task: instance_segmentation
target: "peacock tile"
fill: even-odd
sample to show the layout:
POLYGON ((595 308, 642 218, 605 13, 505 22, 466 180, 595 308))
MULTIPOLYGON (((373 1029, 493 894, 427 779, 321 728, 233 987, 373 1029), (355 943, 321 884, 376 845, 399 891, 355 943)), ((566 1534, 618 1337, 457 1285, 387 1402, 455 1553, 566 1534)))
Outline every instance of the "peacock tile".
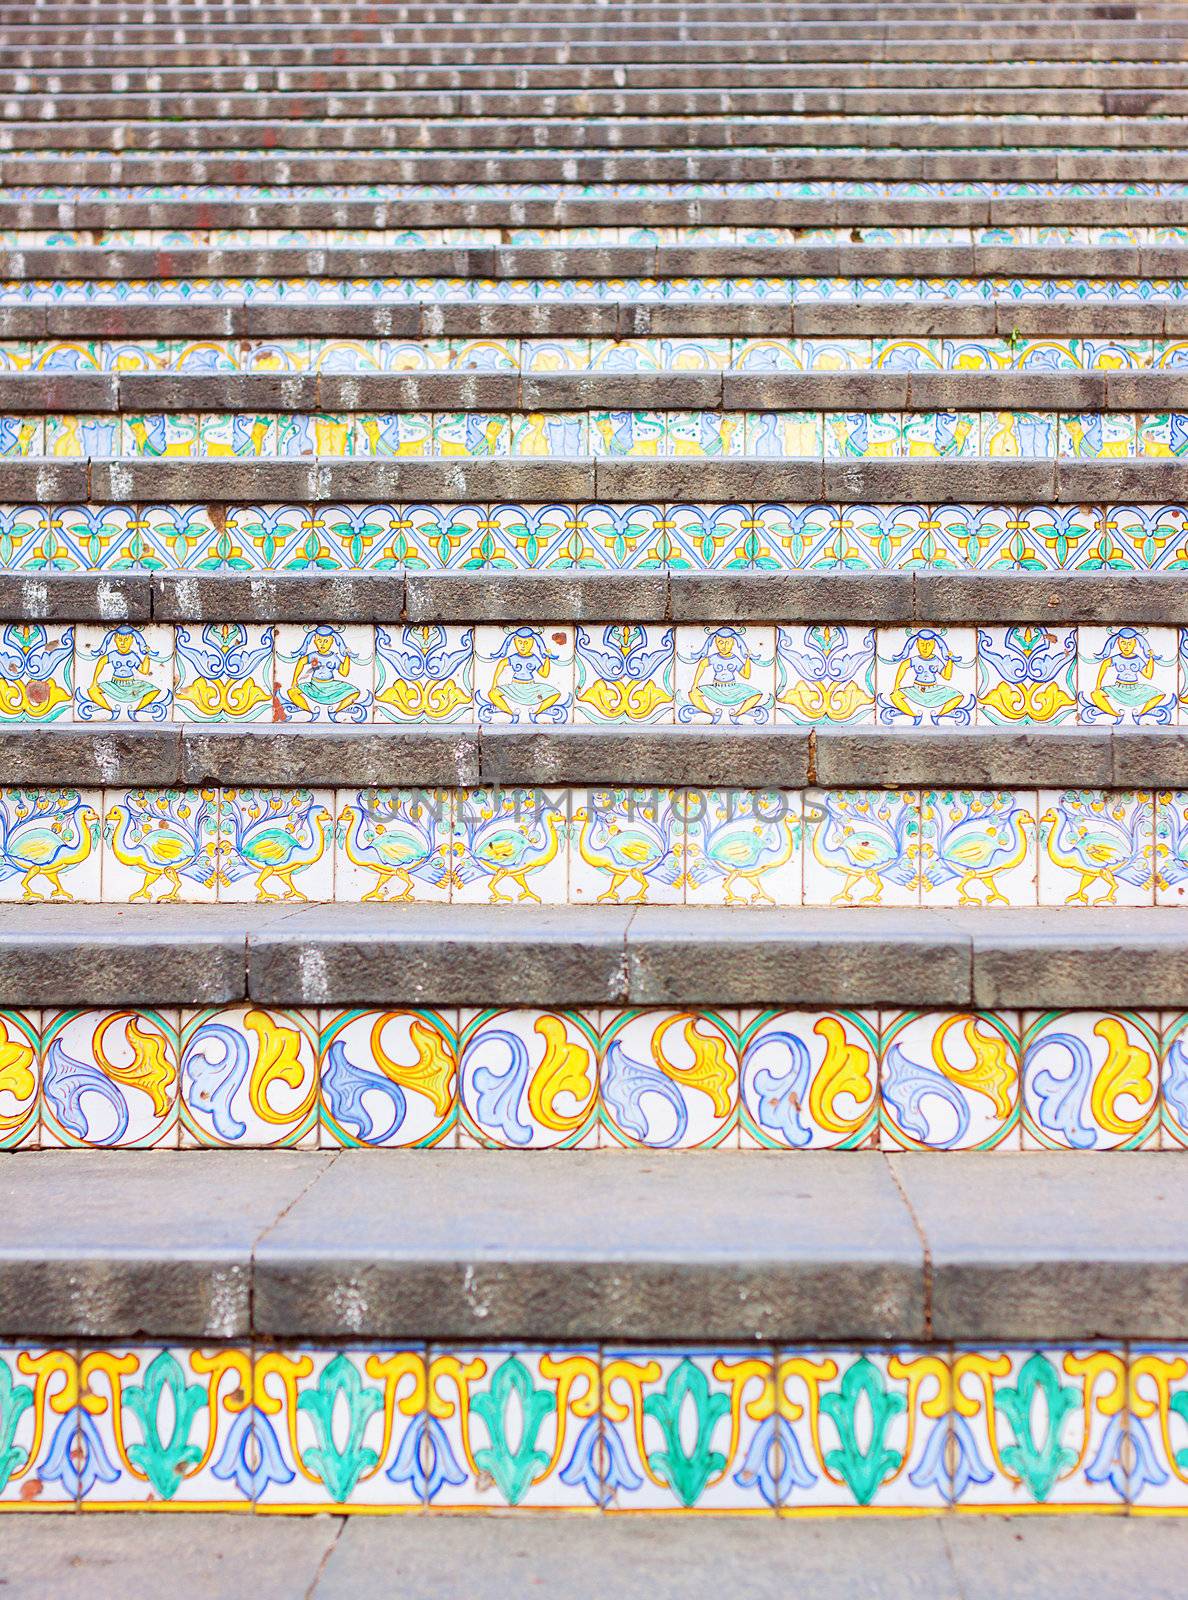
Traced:
POLYGON ((885 724, 907 726, 968 726, 974 719, 977 687, 976 636, 973 627, 891 627, 878 629, 876 677, 878 722, 885 724))
POLYGON ((683 900, 684 822, 675 790, 655 787, 646 789, 600 787, 572 790, 569 897, 573 902, 623 904, 680 904, 683 900))
POLYGON ((803 823, 800 792, 793 790, 770 791, 686 789, 678 792, 677 807, 685 828, 684 887, 687 904, 799 906, 803 895, 802 841, 803 823))
POLYGON ((85 1009, 45 1013, 41 1045, 41 1109, 40 1142, 43 1148, 117 1147, 124 1148, 173 1147, 178 1141, 178 1017, 174 1011, 85 1009))
POLYGON ((319 1038, 317 1014, 311 1010, 271 1010, 247 1005, 182 1010, 179 1021, 181 1140, 182 1147, 273 1147, 314 1146, 318 1143, 319 1085, 319 1038))
POLYGON ((458 1051, 460 1066, 460 1144, 515 1149, 595 1146, 598 1140, 599 1035, 591 1015, 533 1009, 485 1010, 463 1009, 458 1019, 458 1051))
POLYGON ((596 723, 665 723, 673 721, 673 683, 674 631, 671 625, 629 623, 600 626, 577 625, 575 639, 575 720, 596 723))
POLYGON ((745 1148, 808 1149, 850 1149, 873 1143, 877 1133, 879 1044, 878 1014, 871 1011, 744 1010, 739 1016, 740 1088, 740 1144, 745 1148))
POLYGON ((128 721, 155 723, 170 720, 173 714, 174 632, 168 625, 117 623, 111 626, 80 623, 75 629, 74 698, 74 719, 89 723, 128 721))
POLYGON ((140 1508, 251 1512, 253 1499, 253 1476, 241 1438, 250 1422, 250 1357, 246 1349, 119 1345, 82 1351, 79 1370, 81 1450, 85 1468, 79 1475, 80 1510, 98 1511, 140 1508))
POLYGON ((744 425, 744 452, 747 457, 764 458, 793 457, 820 460, 824 446, 823 419, 821 413, 802 411, 767 411, 746 413, 744 425))
POLYGON ((1155 839, 1155 902, 1160 905, 1181 905, 1188 899, 1188 791, 1159 791, 1154 795, 1155 839))
POLYGON ((251 722, 272 720, 274 672, 274 630, 271 625, 237 622, 179 625, 175 630, 173 707, 178 720, 196 722, 251 722))
POLYGON ((809 905, 915 905, 919 898, 920 848, 920 799, 918 791, 862 790, 807 790, 804 795, 804 904, 809 905))
POLYGON ((1080 720, 1087 725, 1169 725, 1177 720, 1178 680, 1178 633, 1173 627, 1103 627, 1083 625, 1079 630, 1078 699, 1080 720))
POLYGON ((960 1347, 953 1353, 952 1476, 954 1504, 963 1509, 1014 1511, 1029 1508, 1089 1507, 1122 1509, 1126 1491, 1125 1415, 1127 1383, 1125 1356, 1119 1348, 1089 1346, 1062 1350, 1025 1346, 982 1349, 960 1347))
POLYGON ((425 1499, 424 1462, 420 1459, 426 1415, 426 1352, 422 1346, 349 1347, 308 1349, 258 1348, 253 1355, 251 1424, 253 1456, 256 1462, 254 1507, 257 1512, 296 1513, 361 1510, 418 1511, 425 1499))
POLYGON ((106 902, 187 903, 213 903, 217 897, 219 877, 219 792, 215 789, 112 789, 104 792, 103 859, 102 897, 106 902))
POLYGON ((426 1504, 435 1510, 523 1508, 596 1511, 603 1503, 604 1462, 600 1408, 600 1360, 597 1346, 568 1345, 555 1350, 512 1344, 490 1347, 430 1347, 427 1393, 427 1435, 420 1454, 434 1469, 425 1486, 426 1504))
POLYGON ((457 1033, 454 1012, 355 1008, 347 1010, 323 1010, 320 1014, 321 1143, 323 1147, 360 1146, 421 1147, 454 1145, 458 1112, 457 1033))
POLYGON ((368 626, 315 623, 278 623, 275 629, 275 659, 274 720, 301 723, 321 722, 360 723, 371 719, 375 669, 375 631, 368 626))
POLYGON ((653 1149, 732 1147, 738 1144, 739 1057, 733 1016, 660 1008, 634 1011, 601 1012, 602 1053, 600 1095, 603 1145, 653 1149))
POLYGON ((1023 1117, 1022 1146, 1033 1149, 1127 1149, 1158 1143, 1162 1043, 1158 1017, 1153 1012, 1022 1012, 1023 1117))
POLYGON ((801 724, 866 722, 873 720, 875 676, 875 629, 837 624, 777 627, 775 721, 801 724))
POLYGON ((455 795, 447 789, 344 789, 336 792, 335 898, 340 901, 449 902, 452 881, 455 795))
POLYGON ((1005 726, 1021 723, 1053 725, 1076 721, 1078 629, 1074 627, 1047 628, 1030 624, 977 628, 977 722, 1005 726))
POLYGON ((483 723, 533 723, 549 725, 570 721, 573 710, 574 674, 574 632, 570 626, 552 626, 483 624, 474 628, 475 670, 475 704, 478 720, 483 723))
POLYGON ((222 791, 219 830, 219 901, 226 903, 264 903, 280 901, 331 901, 334 897, 334 791, 317 789, 226 788, 222 791))
POLYGON ((1020 1088, 1019 1023, 1017 1013, 909 1011, 884 1013, 881 1022, 880 1085, 880 1126, 882 1147, 909 1150, 966 1149, 1015 1149, 1019 1148, 1020 1088))
POLYGON ((1129 1468, 1125 1492, 1132 1514, 1188 1511, 1188 1382, 1188 1353, 1183 1346, 1132 1343, 1128 1353, 1129 1406, 1126 1421, 1129 1468))
POLYGON ((39 1113, 41 1074, 40 1038, 42 1015, 38 1009, 0 1009, 0 1151, 22 1148, 36 1148, 40 1142, 39 1113))
POLYGON ((1037 904, 1036 799, 1034 791, 968 791, 926 790, 922 792, 920 846, 922 903, 926 905, 1033 905, 1037 904))
POLYGON ((63 1512, 76 1509, 80 1493, 90 1488, 96 1476, 96 1463, 89 1445, 93 1430, 80 1440, 80 1412, 78 1402, 78 1357, 75 1348, 25 1344, 0 1347, 0 1380, 6 1436, 6 1454, 0 1466, 0 1513, 19 1510, 63 1512))
POLYGON ((74 673, 74 627, 70 623, 14 621, 0 626, 0 721, 25 723, 58 721, 72 716, 74 673))
POLYGON ((675 655, 675 719, 679 724, 714 725, 724 722, 733 726, 761 725, 772 721, 774 702, 775 628, 744 624, 682 624, 676 628, 675 655))
POLYGON ((103 798, 100 790, 0 788, 0 902, 57 901, 95 902, 101 898, 101 823, 103 798))
POLYGON ((950 1503, 951 1485, 948 1461, 951 1370, 946 1349, 864 1349, 788 1347, 777 1352, 777 1409, 783 1428, 784 1489, 779 1501, 785 1514, 872 1508, 876 1510, 938 1510, 950 1503))
POLYGON ((536 788, 459 790, 455 802, 451 896, 453 902, 475 904, 530 903, 565 904, 569 897, 569 792, 536 788))
POLYGON ((651 1348, 612 1347, 604 1351, 602 1369, 603 1475, 602 1502, 607 1511, 721 1511, 771 1513, 787 1483, 783 1430, 776 1414, 775 1353, 763 1346, 747 1348, 651 1348))
POLYGON ((1039 828, 1039 904, 1044 905, 1151 905, 1154 901, 1153 795, 1149 792, 1085 790, 1040 790, 1038 796, 1039 828))

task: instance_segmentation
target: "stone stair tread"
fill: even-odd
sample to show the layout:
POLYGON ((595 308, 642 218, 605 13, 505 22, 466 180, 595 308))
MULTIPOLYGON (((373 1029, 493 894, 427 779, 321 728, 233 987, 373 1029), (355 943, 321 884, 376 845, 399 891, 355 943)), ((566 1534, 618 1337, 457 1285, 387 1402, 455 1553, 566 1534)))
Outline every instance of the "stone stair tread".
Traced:
POLYGON ((616 1340, 921 1341, 1176 1337, 1181 1331, 1188 1262, 1182 1219, 1188 1199, 1188 1165, 1161 1154, 992 1153, 754 1152, 255 1151, 113 1152, 87 1150, 10 1157, 0 1170, 6 1226, 0 1253, 0 1320, 7 1336, 120 1339, 143 1329, 148 1304, 156 1338, 187 1338, 616 1340))

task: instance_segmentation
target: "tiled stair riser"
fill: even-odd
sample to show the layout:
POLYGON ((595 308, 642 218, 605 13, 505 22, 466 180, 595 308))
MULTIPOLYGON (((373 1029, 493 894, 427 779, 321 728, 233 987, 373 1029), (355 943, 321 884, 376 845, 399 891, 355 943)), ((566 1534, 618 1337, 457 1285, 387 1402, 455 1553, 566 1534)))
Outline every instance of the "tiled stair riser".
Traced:
POLYGON ((10 623, 0 625, 0 722, 159 723, 431 723, 740 726, 837 724, 945 727, 996 726, 1177 726, 1188 722, 1188 630, 1164 626, 1042 624, 879 627, 830 623, 779 625, 720 623, 333 624, 309 623, 10 623))
MULTIPOLYGON (((629 184, 628 197, 647 200, 713 198, 768 199, 838 199, 842 200, 980 198, 1103 198, 1180 199, 1188 197, 1188 181, 1086 179, 1062 181, 1026 179, 883 180, 882 179, 826 179, 727 181, 689 180, 678 183, 644 180, 629 184)), ((110 184, 61 183, 6 186, 6 194, 14 200, 173 199, 252 201, 266 199, 392 200, 399 201, 472 199, 623 199, 625 191, 619 183, 548 182, 507 184, 497 182, 456 184, 409 183, 265 184, 207 182, 186 183, 110 184)))
POLYGON ((565 503, 537 504, 204 504, 150 503, 0 505, 0 565, 27 572, 182 569, 201 571, 283 571, 419 569, 429 571, 565 569, 718 571, 749 570, 805 571, 832 567, 859 570, 951 569, 957 571, 1188 570, 1188 508, 1181 504, 1046 505, 890 505, 768 502, 757 504, 565 503))
POLYGON ((406 1344, 326 1346, 11 1346, 0 1351, 0 1429, 6 1441, 1 1511, 137 1509, 259 1512, 533 1510, 879 1516, 966 1511, 1142 1513, 1188 1510, 1188 1351, 1182 1346, 1117 1342, 1076 1346, 679 1347, 406 1344))
POLYGON ((1066 790, 563 788, 473 789, 190 788, 182 789, 0 789, 0 902, 211 903, 332 902, 778 906, 1180 906, 1188 899, 1188 791, 1066 790))
POLYGON ((139 415, 0 415, 0 460, 42 455, 54 459, 137 457, 146 459, 363 457, 388 458, 723 458, 844 460, 1021 458, 1078 460, 1177 459, 1188 453, 1188 412, 821 412, 639 411, 510 413, 457 412, 364 414, 162 413, 139 415))
POLYGON ((1188 1143, 1188 1016, 1178 1012, 699 1009, 286 1009, 239 1005, 220 1008, 0 1010, 0 1149, 216 1147, 583 1149, 964 1150, 974 1151, 1183 1149, 1188 1143))

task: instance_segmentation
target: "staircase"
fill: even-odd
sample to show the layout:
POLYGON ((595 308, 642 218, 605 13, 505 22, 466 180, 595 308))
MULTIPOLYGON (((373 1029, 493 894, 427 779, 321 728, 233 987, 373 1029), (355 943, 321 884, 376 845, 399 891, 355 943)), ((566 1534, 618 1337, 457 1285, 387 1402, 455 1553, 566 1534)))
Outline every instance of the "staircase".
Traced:
POLYGON ((748 1513, 783 1517, 1188 1511, 1188 272, 1188 4, 902 0, 352 3, 0 1, 7 74, 0 113, 0 1008, 0 1510, 24 1511, 748 1513))

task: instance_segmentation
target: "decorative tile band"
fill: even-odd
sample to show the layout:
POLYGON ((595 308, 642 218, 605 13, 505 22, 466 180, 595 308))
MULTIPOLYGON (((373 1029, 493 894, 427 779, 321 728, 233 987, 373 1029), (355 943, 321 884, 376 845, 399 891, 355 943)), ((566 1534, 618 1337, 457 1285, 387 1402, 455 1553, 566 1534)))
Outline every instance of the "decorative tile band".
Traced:
POLYGON ((951 569, 957 571, 1099 570, 1169 571, 1188 567, 1188 508, 1181 504, 1063 505, 872 505, 816 503, 637 504, 265 504, 217 506, 167 503, 90 505, 0 505, 0 568, 27 571, 151 570, 240 571, 385 570, 401 566, 430 571, 557 569, 808 570, 836 567, 857 570, 951 569))
POLYGON ((1179 1150, 1188 1147, 1188 1014, 1180 1012, 700 1009, 281 1009, 244 1004, 207 1009, 0 1010, 0 1149, 342 1147, 541 1149, 999 1150, 1179 1150))
POLYGON ((328 902, 914 906, 1009 905, 1177 906, 1188 898, 1188 793, 1085 790, 769 790, 601 787, 546 789, 0 789, 0 901, 251 903, 328 902))
POLYGON ((142 303, 187 304, 249 303, 258 304, 393 304, 483 303, 502 304, 698 301, 705 303, 869 304, 1013 301, 1022 304, 1178 304, 1188 300, 1188 281, 1178 278, 1147 279, 1014 277, 1010 276, 919 278, 802 277, 722 278, 704 276, 679 278, 549 279, 417 278, 254 278, 212 277, 200 280, 0 279, 0 305, 21 304, 57 305, 142 303))
POLYGON ((1188 1510, 1188 1346, 1114 1343, 1077 1346, 764 1347, 504 1346, 9 1347, 0 1351, 0 1436, 6 1441, 0 1511, 136 1509, 275 1512, 480 1510, 683 1511, 797 1515, 1032 1511, 1163 1512, 1188 1510))
MULTIPOLYGON (((1181 199, 1188 197, 1188 181, 1108 180, 884 179, 856 178, 725 181, 690 179, 678 182, 640 181, 627 183, 527 182, 276 184, 186 183, 33 184, 5 186, 12 200, 228 200, 249 203, 262 200, 387 200, 404 201, 557 199, 802 199, 1091 198, 1181 199)), ((1000 146, 989 154, 1003 154, 1000 146)))
POLYGON ((593 410, 531 413, 479 412, 360 414, 161 413, 138 415, 0 415, 0 460, 39 456, 55 458, 291 458, 295 457, 452 458, 576 458, 931 459, 1022 458, 1114 460, 1142 457, 1168 459, 1188 455, 1188 413, 953 411, 880 412, 593 410))
POLYGON ((1101 371, 1188 368, 1188 340, 1140 338, 810 338, 806 337, 605 339, 599 338, 360 339, 310 336, 284 339, 0 340, 0 372, 334 372, 522 371, 531 373, 698 371, 795 372, 872 371, 1101 371))
POLYGON ((1188 627, 1043 625, 865 627, 827 623, 778 626, 728 623, 335 625, 323 623, 87 624, 15 622, 0 625, 0 723, 71 721, 95 725, 120 722, 427 723, 743 726, 832 723, 946 727, 1037 725, 1188 725, 1188 627))

